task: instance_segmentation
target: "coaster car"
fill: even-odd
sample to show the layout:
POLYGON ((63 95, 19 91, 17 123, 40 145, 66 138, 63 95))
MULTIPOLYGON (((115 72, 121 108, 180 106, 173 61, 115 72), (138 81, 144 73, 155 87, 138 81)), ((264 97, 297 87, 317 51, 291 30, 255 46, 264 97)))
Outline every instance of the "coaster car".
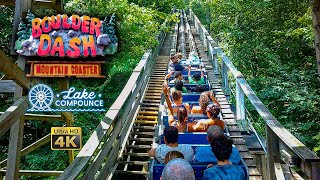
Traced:
MULTIPOLYGON (((169 78, 169 82, 171 84, 172 83, 173 85, 173 82, 170 82, 170 81, 174 80, 174 76, 173 75, 169 78)), ((183 75, 183 79, 186 81, 188 81, 188 75, 183 75)), ((206 83, 207 81, 207 75, 204 75, 204 79, 206 83)))
MULTIPOLYGON (((193 149, 195 154, 199 147, 204 146, 209 146, 209 145, 206 139, 206 133, 179 133, 179 137, 178 142, 180 144, 190 144, 193 149)), ((165 165, 160 163, 155 159, 151 159, 150 161, 149 172, 149 179, 158 180, 160 180, 161 175, 165 165)), ((207 169, 209 164, 217 165, 216 164, 216 162, 210 163, 206 163, 192 162, 190 163, 194 171, 196 180, 202 180, 204 171, 207 169)), ((164 144, 163 136, 162 132, 164 127, 160 125, 156 129, 155 136, 156 134, 156 141, 154 141, 160 144, 164 144)), ((249 178, 248 174, 248 169, 244 162, 242 158, 238 166, 242 168, 244 171, 245 175, 245 179, 248 180, 249 178)))
MULTIPOLYGON (((192 75, 196 73, 202 74, 201 73, 201 71, 199 70, 191 70, 190 75, 192 75)), ((183 72, 182 70, 182 75, 186 75, 187 77, 188 73, 188 70, 184 70, 183 72)), ((207 75, 207 72, 205 71, 203 71, 204 75, 207 75)), ((166 74, 168 74, 168 71, 166 71, 166 74)))

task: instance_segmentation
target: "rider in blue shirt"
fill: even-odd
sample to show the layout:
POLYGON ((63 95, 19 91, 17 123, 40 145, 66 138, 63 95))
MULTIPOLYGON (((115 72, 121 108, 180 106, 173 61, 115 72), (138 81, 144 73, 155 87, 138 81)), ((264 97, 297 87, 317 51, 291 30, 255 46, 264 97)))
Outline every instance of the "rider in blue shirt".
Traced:
POLYGON ((204 172, 203 180, 245 180, 245 176, 244 171, 241 167, 234 165, 217 165, 210 168, 205 171, 204 172))
POLYGON ((204 172, 203 180, 245 180, 245 173, 243 169, 240 166, 234 165, 229 161, 230 156, 232 152, 232 140, 227 138, 224 136, 220 136, 213 138, 210 143, 212 150, 218 161, 217 164, 206 170, 204 172))
MULTIPOLYGON (((194 162, 212 163, 216 163, 217 161, 217 159, 212 151, 211 147, 209 146, 202 146, 196 150, 196 153, 194 157, 194 162)), ((221 136, 224 136, 224 133, 222 129, 218 126, 214 125, 215 126, 210 126, 207 131, 207 137, 206 137, 209 143, 213 138, 221 136)), ((238 165, 241 159, 240 155, 237 149, 233 146, 232 147, 232 152, 228 160, 234 164, 238 165)))

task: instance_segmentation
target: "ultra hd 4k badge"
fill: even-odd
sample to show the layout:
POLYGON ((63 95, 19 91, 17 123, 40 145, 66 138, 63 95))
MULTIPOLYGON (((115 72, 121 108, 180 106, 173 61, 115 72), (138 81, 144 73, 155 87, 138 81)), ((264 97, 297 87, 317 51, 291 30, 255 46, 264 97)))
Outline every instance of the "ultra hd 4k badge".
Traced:
POLYGON ((28 96, 30 107, 27 111, 32 112, 42 112, 46 111, 53 112, 78 112, 76 111, 85 112, 102 112, 106 110, 103 107, 103 102, 101 94, 97 94, 93 91, 89 92, 85 89, 81 91, 77 91, 74 87, 69 88, 69 90, 60 92, 55 95, 51 87, 47 85, 43 84, 38 84, 33 86, 29 92, 28 96))
POLYGON ((51 130, 51 149, 54 150, 80 150, 82 146, 82 131, 81 127, 52 127, 51 130))

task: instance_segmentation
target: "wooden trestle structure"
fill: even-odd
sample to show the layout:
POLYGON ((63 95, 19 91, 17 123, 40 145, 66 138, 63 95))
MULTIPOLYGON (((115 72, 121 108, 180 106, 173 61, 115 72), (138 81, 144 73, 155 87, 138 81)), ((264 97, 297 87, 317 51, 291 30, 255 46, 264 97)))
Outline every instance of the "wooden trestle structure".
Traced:
MULTIPOLYGON (((252 90, 243 76, 223 52, 191 10, 186 13, 181 10, 180 23, 172 24, 164 22, 163 27, 171 27, 171 31, 167 34, 162 30, 157 37, 159 42, 158 46, 145 52, 141 60, 134 70, 123 90, 94 131, 77 156, 73 159, 73 151, 68 151, 70 165, 63 171, 51 171, 19 170, 20 157, 51 141, 49 134, 29 146, 22 148, 24 121, 29 120, 52 121, 63 121, 68 126, 72 126, 73 117, 71 113, 64 113, 56 115, 25 114, 28 105, 26 94, 30 87, 39 80, 27 78, 24 69, 26 58, 18 55, 17 65, 0 50, 0 67, 5 76, 0 84, 8 84, 10 88, 0 88, 14 93, 14 104, 0 115, 0 138, 10 129, 10 137, 8 158, 0 163, 0 179, 5 175, 6 180, 17 179, 22 175, 41 176, 58 176, 60 180, 71 179, 146 179, 148 172, 148 152, 157 132, 162 110, 160 105, 163 101, 162 93, 162 85, 169 61, 170 54, 175 54, 179 49, 186 58, 190 52, 197 52, 204 62, 210 83, 218 101, 222 106, 222 117, 228 128, 234 143, 248 167, 250 179, 282 179, 287 178, 286 171, 294 165, 304 174, 311 179, 320 180, 320 159, 281 125, 262 103, 252 90), (265 121, 267 140, 266 138, 267 148, 261 143, 262 148, 258 151, 250 148, 244 137, 247 131, 253 130, 246 115, 244 99, 247 98, 251 104, 265 121), (236 92, 234 96, 236 103, 236 113, 231 110, 229 89, 231 77, 236 81, 236 92)), ((61 1, 18 0, 14 1, 0 0, 0 5, 15 5, 15 13, 13 39, 14 43, 16 31, 20 18, 26 15, 27 10, 43 6, 62 12, 62 6, 61 1)), ((64 79, 59 79, 60 90, 68 88, 68 82, 64 79)), ((298 174, 291 170, 294 176, 300 178, 298 174)))
MULTIPOLYGON (((10 129, 10 134, 8 150, 8 158, 0 162, 0 180, 4 175, 6 180, 19 179, 19 176, 57 176, 61 174, 61 171, 54 171, 46 170, 48 171, 36 170, 20 170, 20 161, 21 157, 50 142, 50 134, 47 135, 26 147, 22 148, 23 135, 24 125, 26 120, 39 121, 60 121, 65 122, 65 126, 72 126, 73 118, 72 113, 64 112, 59 115, 30 114, 25 113, 28 107, 28 99, 26 95, 32 86, 40 81, 40 79, 32 78, 34 79, 27 78, 26 74, 24 71, 27 58, 22 56, 18 56, 16 63, 10 59, 1 49, 0 52, 0 70, 5 74, 0 81, 0 93, 14 93, 14 104, 8 108, 5 112, 1 112, 0 121, 0 138, 10 129)), ((20 19, 26 17, 28 10, 34 10, 40 8, 46 8, 53 9, 58 13, 62 13, 62 1, 60 0, 45 1, 37 0, 1 0, 0 5, 13 6, 15 7, 11 48, 11 54, 16 55, 14 48, 18 26, 20 22, 20 19)), ((58 85, 60 90, 66 90, 69 88, 67 79, 62 78, 58 80, 58 85)), ((74 151, 68 150, 69 163, 72 163, 74 158, 74 151)))

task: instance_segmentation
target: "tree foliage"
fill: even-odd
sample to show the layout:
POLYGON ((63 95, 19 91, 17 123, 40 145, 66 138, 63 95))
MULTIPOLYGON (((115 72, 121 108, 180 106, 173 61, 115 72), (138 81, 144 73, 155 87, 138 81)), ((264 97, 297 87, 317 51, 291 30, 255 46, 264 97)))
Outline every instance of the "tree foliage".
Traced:
MULTIPOLYGON (((319 114, 320 110, 320 84, 317 78, 315 51, 313 45, 314 37, 312 29, 312 21, 309 3, 305 1, 295 1, 275 0, 271 1, 259 0, 229 0, 231 1, 217 0, 209 1, 203 0, 190 2, 191 8, 200 19, 202 23, 210 25, 211 34, 219 43, 228 54, 230 58, 238 69, 244 74, 251 87, 276 118, 298 138, 308 146, 312 148, 320 145, 319 142, 320 118, 319 114)), ((314 149, 319 152, 319 147, 314 149)))
POLYGON ((140 6, 147 7, 158 10, 160 12, 166 13, 168 14, 170 13, 172 8, 175 7, 178 9, 184 9, 186 6, 185 0, 129 0, 129 2, 136 4, 140 6))
MULTIPOLYGON (((140 60, 145 50, 155 47, 158 43, 155 37, 159 32, 160 25, 165 19, 176 20, 175 17, 159 11, 151 6, 143 7, 125 0, 112 0, 108 1, 102 0, 89 0, 85 1, 73 0, 64 0, 65 13, 70 14, 88 15, 98 17, 102 19, 115 13, 116 21, 115 27, 119 44, 118 53, 112 56, 108 56, 103 59, 106 62, 103 68, 103 74, 107 77, 104 79, 70 79, 70 85, 80 89, 86 88, 89 91, 93 90, 102 94, 106 110, 111 106, 122 90, 133 70, 140 60)), ((21 169, 46 170, 64 170, 68 164, 67 152, 63 151, 53 151, 49 147, 43 147, 27 155, 21 159, 21 169)), ((54 126, 63 126, 62 122, 48 122, 26 121, 24 133, 23 147, 29 145, 50 132, 50 128, 54 126)), ((104 118, 104 113, 75 113, 74 126, 82 127, 83 132, 83 142, 85 143, 98 124, 104 118)), ((14 9, 0 6, 8 13, 5 14, 1 13, 0 32, 0 47, 9 50, 5 53, 9 54, 10 40, 10 35, 12 31, 13 13, 14 9)), ((0 139, 1 148, 0 149, 1 154, 0 159, 1 160, 7 157, 7 138, 9 134, 0 139)), ((48 80, 47 83, 52 85, 57 90, 57 83, 53 80, 48 80)), ((44 179, 33 177, 22 177, 22 179, 44 179)))
POLYGON ((0 11, 4 13, 0 13, 0 20, 1 18, 0 25, 0 49, 9 54, 10 50, 10 46, 12 30, 12 25, 14 9, 15 8, 3 6, 0 6, 0 11))

